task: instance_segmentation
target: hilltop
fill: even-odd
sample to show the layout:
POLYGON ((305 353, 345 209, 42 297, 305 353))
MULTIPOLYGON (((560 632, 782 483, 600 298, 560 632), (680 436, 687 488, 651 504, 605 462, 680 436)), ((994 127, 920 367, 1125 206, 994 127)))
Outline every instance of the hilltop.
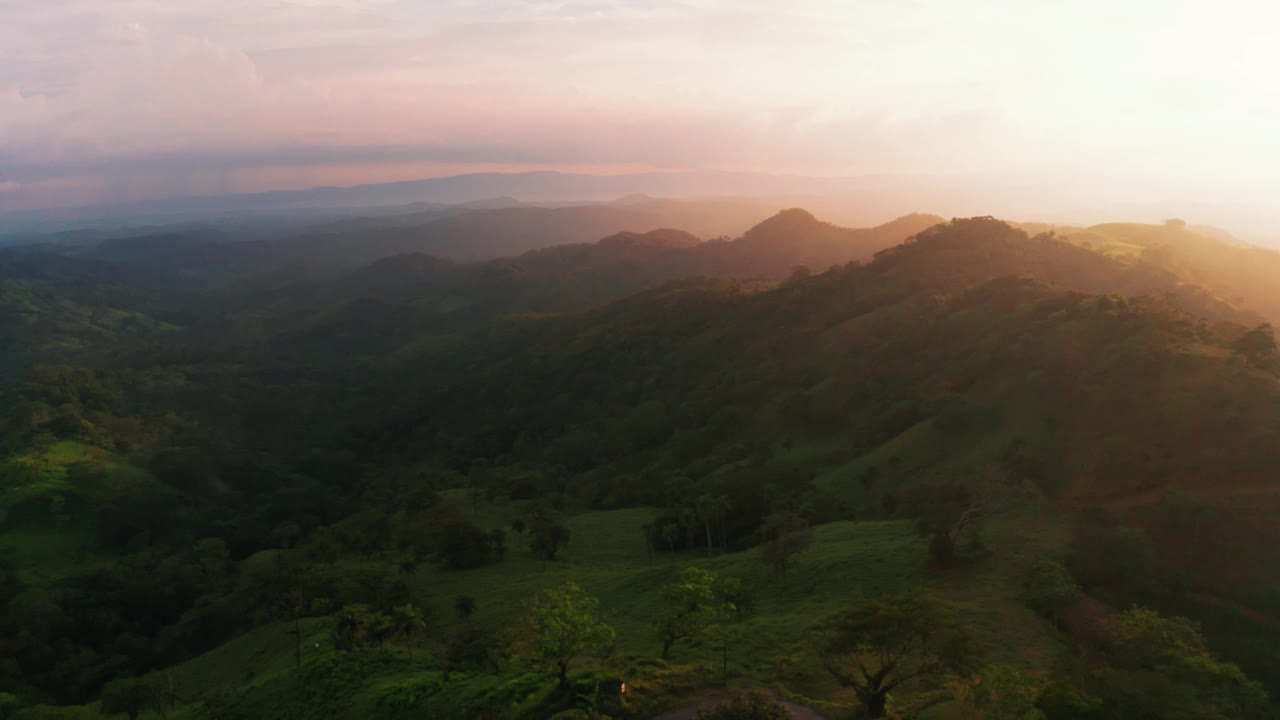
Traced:
MULTIPOLYGON (((4 494, 0 499, 6 685, 32 701, 92 704, 104 682, 136 673, 165 690, 173 717, 278 717, 305 705, 315 717, 547 717, 621 677, 635 687, 630 706, 614 713, 633 718, 696 698, 724 671, 732 684, 771 685, 790 697, 836 712, 851 704, 815 654, 835 614, 859 600, 910 594, 942 598, 982 637, 981 662, 1008 665, 1038 694, 1060 686, 1139 706, 1145 698, 1125 665, 1104 640, 1113 612, 1137 603, 1200 620, 1212 650, 1275 689, 1276 530, 1267 520, 1280 491, 1264 471, 1280 447, 1280 361, 1258 314, 1141 253, 1111 253, 1066 234, 1031 234, 995 219, 909 216, 873 229, 845 229, 789 209, 726 241, 662 228, 476 263, 410 253, 316 279, 286 275, 228 305, 219 296, 192 292, 180 332, 139 323, 102 341, 65 302, 82 283, 35 265, 13 275, 7 302, 63 312, 57 326, 85 343, 83 361, 49 345, 21 362, 47 361, 1 397, 4 494), (572 693, 505 654, 519 651, 520 598, 573 579, 595 598, 618 635, 614 655, 575 663, 572 693), (740 617, 657 658, 662 592, 689 565, 749 586, 740 617), (342 608, 390 613, 410 602, 431 612, 422 647, 341 638, 342 608), (1041 617, 1023 601, 1028 575, 1046 558, 1062 564, 1084 591, 1055 617, 1041 617), (782 521, 812 538, 780 573, 769 546, 782 521), (568 545, 547 557, 538 538, 556 526, 568 531, 568 545), (973 503, 992 510, 954 533, 947 529, 973 503), (458 646, 485 651, 451 661, 458 646)), ((150 308, 173 296, 141 279, 125 286, 128 307, 150 308)), ((946 688, 920 681, 897 692, 900 703, 924 702, 946 688)), ((928 717, 973 717, 963 692, 928 717)), ((93 268, 75 253, 52 261, 93 268)))
POLYGON ((1250 308, 1273 321, 1280 321, 1280 293, 1276 292, 1275 278, 1280 270, 1280 253, 1242 243, 1221 230, 1189 227, 1181 220, 1172 220, 1160 225, 1129 223, 1113 223, 1093 226, 1065 234, 1065 238, 1071 242, 1109 255, 1156 266, 1174 274, 1184 281, 1210 288, 1221 297, 1237 305, 1250 308))

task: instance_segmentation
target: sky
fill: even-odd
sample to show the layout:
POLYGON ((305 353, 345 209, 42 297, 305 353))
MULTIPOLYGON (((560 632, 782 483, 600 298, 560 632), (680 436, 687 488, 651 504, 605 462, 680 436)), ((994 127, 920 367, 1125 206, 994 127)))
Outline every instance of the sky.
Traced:
POLYGON ((887 174, 1029 178, 1061 184, 1064 191, 1266 204, 1280 189, 1280 11, 1259 0, 670 0, 0 0, 0 210, 418 178, 481 170, 553 169, 607 173, 654 169, 716 169, 831 176, 887 174))

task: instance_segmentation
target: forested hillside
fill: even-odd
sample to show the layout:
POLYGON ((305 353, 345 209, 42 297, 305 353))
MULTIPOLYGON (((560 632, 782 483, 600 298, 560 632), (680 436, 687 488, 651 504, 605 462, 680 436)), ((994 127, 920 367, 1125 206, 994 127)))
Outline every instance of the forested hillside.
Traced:
POLYGON ((1145 225, 1133 223, 1113 223, 1094 226, 1066 234, 1069 241, 1117 256, 1136 258, 1174 273, 1187 282, 1211 288, 1222 297, 1235 304, 1249 307, 1272 320, 1280 319, 1280 300, 1275 292, 1275 277, 1280 268, 1280 253, 1244 244, 1226 233, 1209 228, 1188 228, 1183 221, 1171 220, 1162 225, 1145 225))
POLYGON ((73 251, 7 250, 0 258, 0 347, 10 382, 0 387, 0 640, 0 703, 17 717, 446 718, 652 717, 722 686, 761 687, 832 716, 947 718, 1269 718, 1276 714, 1280 590, 1274 578, 1280 487, 1267 468, 1280 449, 1280 363, 1260 279, 1243 279, 1186 248, 1217 241, 1178 226, 1142 226, 1166 239, 1123 252, 1147 232, 1101 227, 1032 235, 991 217, 949 221, 915 214, 872 229, 846 230, 787 209, 731 240, 704 241, 684 230, 596 233, 601 239, 475 263, 375 241, 317 275, 302 267, 248 278, 247 264, 203 265, 185 247, 139 243, 73 251), (208 286, 158 281, 160 268, 200 267, 208 286))

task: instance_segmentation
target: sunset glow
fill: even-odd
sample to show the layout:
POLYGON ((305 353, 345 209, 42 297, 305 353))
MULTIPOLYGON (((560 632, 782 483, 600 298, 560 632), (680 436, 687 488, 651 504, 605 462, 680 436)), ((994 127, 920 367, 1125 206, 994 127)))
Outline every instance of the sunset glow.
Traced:
POLYGON ((1112 185, 1155 197, 1194 195, 1204 201, 1258 202, 1279 188, 1280 85, 1271 77, 1280 62, 1280 14, 1268 4, 1241 0, 1216 3, 1094 0, 967 3, 963 14, 942 0, 680 1, 404 0, 194 0, 177 4, 144 0, 6 1, 0 10, 0 209, 183 193, 213 193, 420 177, 474 169, 706 168, 823 175, 950 174, 1061 180, 1069 189, 1112 185))

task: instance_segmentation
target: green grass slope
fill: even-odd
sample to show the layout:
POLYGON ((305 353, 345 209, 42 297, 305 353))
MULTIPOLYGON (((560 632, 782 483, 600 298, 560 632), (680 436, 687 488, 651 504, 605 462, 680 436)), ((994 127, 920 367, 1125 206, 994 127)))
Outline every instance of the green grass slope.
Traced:
MULTIPOLYGON (((729 685, 773 687, 798 700, 820 704, 844 700, 811 651, 823 638, 823 621, 856 599, 906 591, 927 591, 954 601, 966 620, 983 638, 988 657, 1042 673, 1058 665, 1069 650, 1056 630, 1021 604, 1020 583, 1028 563, 1039 553, 1052 550, 1062 539, 1032 514, 991 526, 986 542, 1001 549, 962 574, 926 571, 924 544, 908 521, 837 522, 817 528, 812 546, 803 552, 785 583, 762 563, 757 550, 708 558, 693 554, 648 560, 637 527, 654 512, 636 509, 577 514, 568 520, 574 539, 561 562, 541 562, 520 549, 500 564, 463 572, 424 570, 412 576, 413 588, 434 612, 426 645, 469 622, 510 629, 520 622, 525 597, 572 579, 601 600, 602 615, 618 632, 617 648, 608 659, 587 659, 574 665, 576 677, 619 677, 628 682, 632 718, 685 702, 718 683, 727 642, 729 685), (659 609, 659 590, 691 563, 742 580, 755 594, 755 611, 745 619, 678 645, 668 662, 655 660, 659 643, 651 628, 659 609), (453 615, 450 604, 458 594, 479 598, 477 613, 466 622, 453 615)), ((401 648, 360 661, 333 650, 326 619, 305 621, 304 668, 295 671, 290 625, 264 626, 188 663, 156 674, 193 702, 175 717, 204 717, 200 698, 210 698, 244 717, 284 716, 296 710, 306 692, 298 683, 323 677, 330 692, 306 711, 309 718, 435 717, 523 718, 552 688, 547 677, 530 677, 517 662, 505 662, 497 674, 460 673, 446 683, 420 652, 411 661, 401 648), (416 689, 417 695, 409 702, 406 688, 416 689)), ((497 522, 514 512, 510 507, 484 505, 481 520, 497 522)))

